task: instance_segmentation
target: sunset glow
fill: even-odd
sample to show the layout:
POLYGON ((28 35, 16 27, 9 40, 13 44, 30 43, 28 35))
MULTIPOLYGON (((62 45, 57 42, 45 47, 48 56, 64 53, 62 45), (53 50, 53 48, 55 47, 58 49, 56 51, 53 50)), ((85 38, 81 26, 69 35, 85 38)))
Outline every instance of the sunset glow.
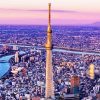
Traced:
POLYGON ((48 2, 51 2, 52 4, 52 24, 88 24, 100 21, 100 8, 99 3, 100 5, 100 0, 0 0, 0 24, 46 24, 47 22, 47 18, 48 2))

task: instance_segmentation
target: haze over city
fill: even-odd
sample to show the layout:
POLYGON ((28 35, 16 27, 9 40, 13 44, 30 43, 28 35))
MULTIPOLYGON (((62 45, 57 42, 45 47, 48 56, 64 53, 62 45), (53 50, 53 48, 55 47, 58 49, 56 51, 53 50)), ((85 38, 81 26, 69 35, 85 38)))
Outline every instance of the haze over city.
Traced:
POLYGON ((0 24, 35 24, 40 25, 47 24, 47 13, 48 7, 47 7, 48 2, 51 2, 52 4, 52 24, 61 25, 84 24, 89 24, 93 23, 98 22, 100 21, 100 8, 99 3, 100 5, 100 0, 0 0, 0 24))

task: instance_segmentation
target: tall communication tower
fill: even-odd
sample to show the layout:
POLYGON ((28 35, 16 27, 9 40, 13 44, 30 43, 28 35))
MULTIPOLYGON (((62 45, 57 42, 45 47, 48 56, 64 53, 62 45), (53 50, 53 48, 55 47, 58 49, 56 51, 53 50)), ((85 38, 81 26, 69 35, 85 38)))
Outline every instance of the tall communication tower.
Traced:
POLYGON ((45 45, 46 51, 46 85, 45 96, 46 98, 53 97, 54 97, 54 88, 53 77, 53 73, 52 60, 52 35, 51 22, 51 3, 49 3, 48 6, 49 9, 48 22, 47 36, 47 40, 45 45))

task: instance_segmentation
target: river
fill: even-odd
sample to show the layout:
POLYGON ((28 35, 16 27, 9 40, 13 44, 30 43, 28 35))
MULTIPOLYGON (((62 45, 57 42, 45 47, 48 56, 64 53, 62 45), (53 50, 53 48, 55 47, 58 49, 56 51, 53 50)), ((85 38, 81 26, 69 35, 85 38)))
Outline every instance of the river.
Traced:
MULTIPOLYGON (((0 78, 1 78, 8 72, 10 68, 10 65, 9 60, 15 55, 10 55, 2 57, 0 59, 0 78)), ((20 51, 19 54, 24 54, 26 52, 20 51)))

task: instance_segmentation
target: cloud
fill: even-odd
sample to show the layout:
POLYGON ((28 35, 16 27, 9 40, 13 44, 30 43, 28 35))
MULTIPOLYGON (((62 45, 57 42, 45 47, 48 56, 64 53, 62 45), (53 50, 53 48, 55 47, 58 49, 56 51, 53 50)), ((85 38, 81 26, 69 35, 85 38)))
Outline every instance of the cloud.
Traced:
MULTIPOLYGON (((45 9, 40 10, 28 9, 30 10, 22 9, 13 9, 7 8, 9 9, 5 8, 0 8, 1 11, 16 11, 20 12, 18 11, 23 12, 23 11, 26 12, 47 12, 49 10, 43 10, 45 9)), ((52 10, 52 12, 57 13, 78 13, 80 12, 69 10, 52 10)))

